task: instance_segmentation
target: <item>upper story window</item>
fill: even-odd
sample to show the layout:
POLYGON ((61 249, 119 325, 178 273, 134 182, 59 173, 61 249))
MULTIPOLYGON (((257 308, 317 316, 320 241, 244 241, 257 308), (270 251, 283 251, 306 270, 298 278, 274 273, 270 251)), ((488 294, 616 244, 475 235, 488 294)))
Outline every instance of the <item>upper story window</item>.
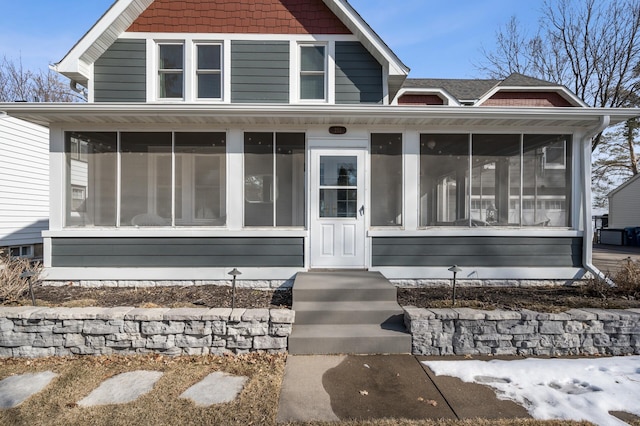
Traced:
POLYGON ((221 80, 222 74, 221 64, 222 64, 221 54, 222 50, 220 44, 196 44, 197 56, 197 63, 196 67, 197 83, 197 99, 220 99, 222 96, 222 84, 221 80))
POLYGON ((327 100, 327 95, 326 85, 327 77, 327 50, 325 45, 305 45, 300 45, 300 78, 299 83, 301 100, 327 100))
POLYGON ((150 76, 150 85, 155 84, 152 97, 148 100, 171 101, 178 101, 182 100, 187 102, 202 101, 219 101, 223 100, 224 74, 223 56, 224 51, 223 42, 203 40, 193 40, 163 41, 155 41, 155 76, 150 76))
POLYGON ((158 74, 159 88, 158 97, 164 99, 180 99, 184 98, 184 44, 158 44, 159 54, 158 74))

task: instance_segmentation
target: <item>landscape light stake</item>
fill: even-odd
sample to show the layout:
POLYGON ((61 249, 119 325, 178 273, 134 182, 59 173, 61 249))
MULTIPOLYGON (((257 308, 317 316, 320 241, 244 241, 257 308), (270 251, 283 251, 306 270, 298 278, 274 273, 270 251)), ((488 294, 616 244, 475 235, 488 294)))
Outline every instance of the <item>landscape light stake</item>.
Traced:
POLYGON ((456 265, 451 266, 453 267, 448 268, 449 271, 453 272, 453 280, 452 301, 452 306, 455 306, 456 300, 456 277, 457 273, 462 271, 463 270, 456 265))
POLYGON ((25 279, 26 279, 28 284, 33 306, 38 306, 36 305, 35 296, 33 290, 32 281, 32 277, 36 275, 33 271, 26 270, 20 274, 20 278, 25 279))
POLYGON ((232 309, 235 309, 236 289, 236 277, 237 275, 241 275, 242 273, 235 268, 233 270, 228 273, 228 274, 233 276, 232 287, 232 309))

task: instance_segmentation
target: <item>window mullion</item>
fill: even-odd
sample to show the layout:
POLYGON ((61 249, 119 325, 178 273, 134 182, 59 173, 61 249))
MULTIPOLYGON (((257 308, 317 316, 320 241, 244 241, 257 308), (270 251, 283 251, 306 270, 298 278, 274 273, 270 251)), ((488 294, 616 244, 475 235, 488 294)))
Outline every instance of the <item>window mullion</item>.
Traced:
POLYGON ((276 156, 277 151, 276 149, 277 137, 277 133, 273 133, 273 156, 272 160, 273 164, 273 180, 272 187, 273 209, 273 227, 277 227, 276 208, 276 202, 277 204, 276 196, 277 192, 276 191, 277 182, 276 165, 277 165, 276 156))
POLYGON ((121 219, 121 192, 122 194, 121 185, 122 181, 121 172, 121 132, 117 132, 116 145, 116 209, 116 227, 119 228, 121 219))
POLYGON ((172 132, 171 157, 171 226, 174 227, 176 226, 176 207, 175 209, 176 201, 175 193, 176 181, 176 166, 175 162, 176 158, 175 153, 175 132, 172 132))

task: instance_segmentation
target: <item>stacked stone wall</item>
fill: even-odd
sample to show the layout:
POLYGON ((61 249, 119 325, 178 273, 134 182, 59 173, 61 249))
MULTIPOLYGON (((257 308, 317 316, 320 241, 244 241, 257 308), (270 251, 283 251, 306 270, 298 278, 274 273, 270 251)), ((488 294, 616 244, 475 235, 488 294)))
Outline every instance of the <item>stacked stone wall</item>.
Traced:
POLYGON ((0 357, 33 357, 79 355, 142 354, 155 353, 171 355, 241 354, 251 352, 286 352, 295 312, 285 309, 166 309, 162 308, 148 309, 127 307, 117 308, 49 308, 27 307, 1 307, 0 312, 0 357))
POLYGON ((405 323, 412 336, 412 352, 416 355, 521 355, 525 356, 596 355, 619 355, 640 354, 640 309, 623 310, 576 309, 561 313, 540 313, 526 310, 520 311, 484 311, 464 308, 452 309, 423 309, 412 307, 405 307, 405 323))

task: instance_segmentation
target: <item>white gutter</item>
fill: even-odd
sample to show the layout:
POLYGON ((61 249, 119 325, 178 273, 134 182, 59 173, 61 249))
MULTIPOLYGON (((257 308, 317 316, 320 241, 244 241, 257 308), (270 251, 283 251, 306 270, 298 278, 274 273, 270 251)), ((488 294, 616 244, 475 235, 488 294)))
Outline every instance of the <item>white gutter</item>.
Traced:
POLYGON ((612 287, 616 284, 612 281, 592 263, 592 255, 593 233, 591 222, 592 219, 591 214, 592 193, 591 188, 591 140, 598 134, 605 130, 609 125, 611 120, 609 115, 604 115, 600 117, 598 125, 593 129, 585 134, 583 140, 584 146, 582 151, 583 175, 584 207, 584 215, 583 264, 585 269, 596 277, 604 281, 612 287))

